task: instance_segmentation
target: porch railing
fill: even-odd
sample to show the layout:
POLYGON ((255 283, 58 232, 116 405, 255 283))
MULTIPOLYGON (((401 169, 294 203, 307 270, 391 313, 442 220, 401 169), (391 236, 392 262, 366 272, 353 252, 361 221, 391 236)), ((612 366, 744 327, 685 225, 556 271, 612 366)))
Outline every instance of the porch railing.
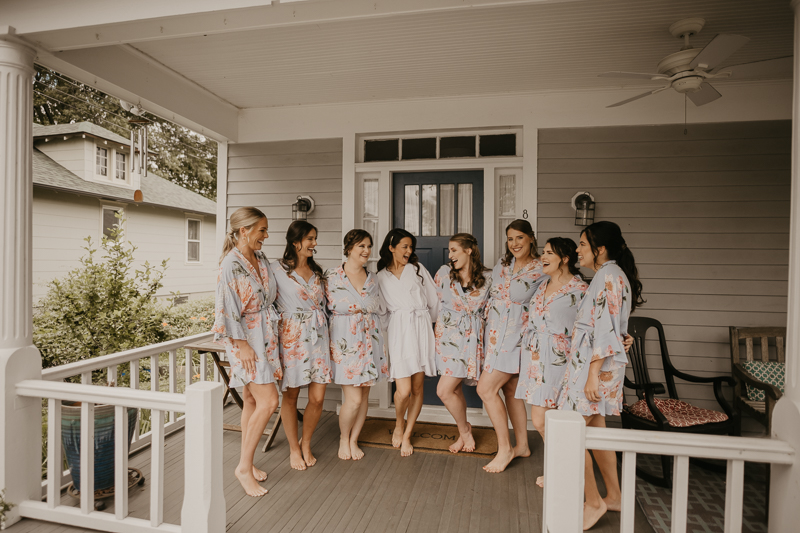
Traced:
POLYGON ((185 348, 184 393, 177 393, 177 354, 184 346, 210 340, 213 334, 205 333, 48 369, 42 372, 42 380, 25 380, 16 385, 18 396, 48 399, 48 415, 46 501, 23 501, 19 506, 21 516, 107 531, 160 531, 223 532, 225 528, 225 505, 222 490, 222 384, 206 382, 208 375, 205 354, 200 355, 199 382, 193 384, 192 352, 185 348), (101 404, 115 405, 115 496, 113 513, 94 511, 94 407, 101 404), (140 435, 136 424, 131 451, 151 444, 151 465, 148 481, 150 492, 150 519, 146 520, 128 517, 128 408, 150 410, 151 430, 140 435), (61 401, 78 402, 81 408, 80 443, 80 507, 61 506, 61 492, 65 479, 62 470, 61 401), (180 525, 163 523, 164 499, 164 441, 166 434, 184 427, 186 432, 184 501, 180 525), (92 385, 92 372, 106 369, 109 385, 117 385, 119 365, 127 363, 130 369, 130 387, 92 385), (139 372, 141 359, 150 359, 151 390, 139 390, 139 372), (168 391, 160 391, 161 353, 169 354, 166 362, 168 391), (64 379, 79 375, 82 383, 63 383, 64 379))
POLYGON ((741 533, 744 477, 744 465, 745 461, 778 464, 792 464, 795 460, 795 451, 790 445, 780 440, 765 438, 749 438, 606 428, 586 427, 583 417, 575 412, 551 411, 546 414, 544 479, 545 483, 542 532, 576 532, 582 530, 585 451, 589 449, 623 452, 621 481, 622 503, 620 532, 634 533, 636 458, 638 453, 674 456, 671 533, 686 533, 687 517, 689 466, 689 457, 727 461, 727 473, 724 533, 741 533))

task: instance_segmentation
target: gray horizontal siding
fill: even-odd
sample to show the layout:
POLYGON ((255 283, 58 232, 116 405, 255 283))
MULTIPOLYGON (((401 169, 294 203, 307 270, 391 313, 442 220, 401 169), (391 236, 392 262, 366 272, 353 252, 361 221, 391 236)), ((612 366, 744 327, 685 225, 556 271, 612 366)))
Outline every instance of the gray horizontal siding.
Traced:
MULTIPOLYGON (((576 239, 580 228, 575 226, 570 200, 577 190, 590 190, 597 202, 596 220, 617 221, 637 261, 647 302, 635 315, 654 317, 664 324, 673 363, 680 369, 701 375, 730 374, 728 326, 783 326, 786 322, 788 264, 791 125, 787 120, 738 123, 689 125, 685 134, 683 125, 552 129, 539 131, 538 165, 539 237, 542 244, 550 237, 560 235, 576 239)), ((716 408, 711 386, 681 383, 678 390, 682 398, 708 408, 716 408)), ((651 359, 652 380, 663 380, 660 361, 655 355, 651 359)), ((657 344, 648 340, 648 353, 657 354, 657 344)))
POLYGON ((342 160, 342 139, 315 140, 236 144, 229 145, 228 163, 227 212, 228 216, 239 207, 254 206, 265 212, 270 221, 270 238, 265 242, 264 250, 270 259, 281 258, 285 245, 285 233, 292 219, 292 206, 298 195, 308 195, 314 198, 316 205, 315 211, 309 216, 309 221, 319 228, 316 260, 325 268, 336 265, 341 258, 342 160))

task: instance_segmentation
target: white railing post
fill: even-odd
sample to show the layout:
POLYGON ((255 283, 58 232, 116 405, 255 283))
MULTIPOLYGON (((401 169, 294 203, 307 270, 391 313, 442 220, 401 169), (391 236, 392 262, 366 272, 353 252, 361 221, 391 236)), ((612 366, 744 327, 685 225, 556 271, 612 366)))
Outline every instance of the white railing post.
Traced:
MULTIPOLYGON (((37 399, 16 397, 15 388, 17 381, 41 378, 41 358, 32 341, 32 212, 33 193, 32 156, 32 116, 34 60, 36 50, 16 39, 14 27, 0 27, 0 136, 0 257, 2 261, 0 268, 0 489, 6 488, 5 500, 15 503, 41 496, 41 403, 37 399)), ((20 520, 19 507, 14 507, 7 514, 7 527, 20 520)))
POLYGON ((583 526, 585 443, 586 426, 583 417, 574 411, 563 411, 551 410, 546 413, 545 423, 544 499, 542 533, 573 532, 581 531, 583 526))
POLYGON ((219 383, 201 381, 186 388, 185 463, 185 483, 181 522, 182 530, 194 533, 224 533, 226 525, 226 506, 224 497, 222 467, 223 467, 222 406, 223 386, 219 383))
MULTIPOLYGON (((800 133, 800 0, 793 0, 791 4, 794 11, 794 56, 792 142, 791 184, 788 295, 785 383, 785 394, 778 402, 773 412, 772 423, 772 437, 786 442, 796 450, 800 450, 800 211, 800 133)), ((770 482, 769 529, 770 533, 795 530, 800 516, 800 464, 796 459, 793 465, 772 465, 770 482)))

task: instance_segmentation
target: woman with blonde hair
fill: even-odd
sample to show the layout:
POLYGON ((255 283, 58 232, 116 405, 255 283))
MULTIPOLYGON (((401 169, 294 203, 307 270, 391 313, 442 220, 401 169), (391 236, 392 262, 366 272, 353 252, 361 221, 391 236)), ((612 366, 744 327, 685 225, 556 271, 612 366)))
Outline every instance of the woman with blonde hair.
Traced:
POLYGON ((242 440, 240 460, 235 471, 235 475, 248 495, 257 498, 269 492, 258 483, 267 480, 267 474, 253 466, 255 450, 269 420, 279 404, 276 382, 282 378, 282 370, 278 353, 277 314, 273 304, 276 297, 276 285, 271 275, 268 259, 261 250, 263 243, 268 237, 268 220, 261 211, 253 207, 242 207, 230 216, 230 228, 225 237, 217 282, 214 327, 215 339, 225 346, 230 368, 230 387, 243 387, 243 406, 241 416, 242 440))

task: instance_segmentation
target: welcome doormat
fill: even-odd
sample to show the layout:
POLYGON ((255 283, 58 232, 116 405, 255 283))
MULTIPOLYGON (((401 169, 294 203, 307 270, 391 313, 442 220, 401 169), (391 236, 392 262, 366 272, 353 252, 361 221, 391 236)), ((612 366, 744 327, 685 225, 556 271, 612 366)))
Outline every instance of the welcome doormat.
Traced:
MULTIPOLYGON (((713 472, 694 464, 690 464, 688 506, 687 533, 697 533, 722 532, 724 528, 725 490, 726 480, 725 473, 713 472)), ((742 505, 742 533, 767 533, 766 506, 766 477, 764 465, 759 463, 745 463, 743 500, 742 505)), ((671 529, 672 490, 653 485, 637 477, 636 484, 636 498, 648 521, 656 533, 669 533, 671 529)), ((637 464, 654 473, 660 473, 660 456, 637 454, 637 464)))
MULTIPOLYGON (((453 424, 437 424, 416 422, 411 440, 415 451, 453 455, 448 448, 457 441, 459 435, 457 426, 453 424)), ((372 447, 392 449, 392 436, 395 426, 395 419, 367 418, 358 441, 360 445, 372 447)), ((485 457, 493 457, 497 452, 498 447, 495 433, 493 429, 473 426, 472 433, 476 443, 476 448, 474 452, 459 451, 458 455, 485 457)))

